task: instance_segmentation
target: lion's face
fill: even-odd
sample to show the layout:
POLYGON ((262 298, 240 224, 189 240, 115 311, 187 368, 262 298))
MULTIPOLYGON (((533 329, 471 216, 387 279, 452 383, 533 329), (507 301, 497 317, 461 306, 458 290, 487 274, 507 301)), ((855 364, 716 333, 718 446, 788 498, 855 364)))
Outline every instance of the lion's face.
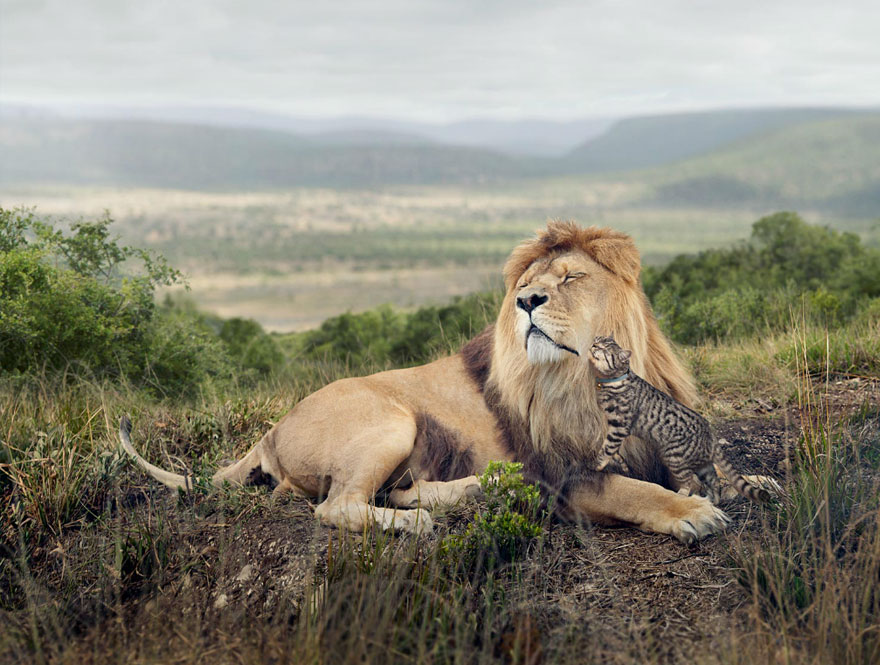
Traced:
POLYGON ((579 358, 588 352, 609 293, 614 291, 615 276, 584 253, 576 250, 536 260, 525 270, 508 296, 515 311, 514 325, 516 338, 520 341, 531 364, 550 363, 579 358))
POLYGON ((570 222, 551 222, 532 239, 524 241, 513 250, 503 269, 506 292, 493 333, 492 361, 488 382, 504 407, 527 423, 532 446, 547 453, 560 441, 578 442, 585 456, 597 454, 604 436, 605 420, 595 396, 595 372, 589 350, 596 336, 614 334, 619 344, 632 352, 631 367, 642 378, 687 404, 694 402, 692 385, 659 330, 639 283, 640 257, 631 237, 608 228, 580 227, 570 222))

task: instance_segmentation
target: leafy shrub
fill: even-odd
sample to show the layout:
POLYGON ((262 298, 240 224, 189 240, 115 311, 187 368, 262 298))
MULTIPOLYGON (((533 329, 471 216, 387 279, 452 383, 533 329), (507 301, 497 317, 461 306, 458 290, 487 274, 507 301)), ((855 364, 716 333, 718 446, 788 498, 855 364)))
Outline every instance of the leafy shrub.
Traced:
POLYGON ((851 318, 867 300, 880 296, 880 251, 863 246, 857 235, 806 224, 796 213, 782 212, 759 219, 753 226, 750 242, 728 249, 711 249, 696 255, 680 255, 662 269, 646 268, 643 278, 645 289, 664 328, 675 340, 686 343, 736 338, 786 327, 793 311, 806 310, 811 321, 822 325, 835 326, 851 318))
POLYGON ((765 296, 751 286, 721 292, 716 295, 693 301, 679 309, 669 322, 671 328, 668 332, 680 342, 693 343, 707 339, 721 339, 744 334, 755 322, 763 319, 767 304, 765 296))
POLYGON ((399 335, 403 326, 404 316, 387 305, 359 314, 347 313, 325 320, 319 329, 303 334, 302 356, 310 358, 333 359, 354 364, 361 364, 371 361, 381 364, 388 360, 393 339, 399 335))
POLYGON ((207 383, 266 374, 284 362, 279 346, 255 321, 237 318, 222 321, 198 312, 195 308, 167 299, 163 306, 156 305, 155 292, 158 286, 180 283, 182 275, 159 257, 140 249, 123 246, 110 234, 111 218, 107 215, 95 222, 77 222, 68 235, 26 210, 0 210, 0 366, 3 372, 31 374, 64 370, 72 365, 96 377, 124 378, 162 394, 192 393, 207 383), (132 273, 126 270, 139 262, 140 272, 132 273))
POLYGON ((449 535, 441 544, 441 555, 461 571, 469 573, 492 570, 502 563, 511 562, 525 555, 532 543, 542 535, 544 524, 549 514, 545 509, 537 486, 527 483, 522 479, 522 463, 490 462, 486 470, 479 479, 486 503, 485 511, 480 511, 463 534, 449 535))
POLYGON ((451 304, 444 306, 427 306, 410 313, 397 311, 387 305, 358 314, 348 313, 328 319, 317 330, 291 335, 300 358, 338 361, 354 365, 399 366, 428 362, 439 353, 445 353, 456 349, 494 320, 501 302, 501 293, 491 292, 455 298, 451 304))
POLYGON ((143 355, 141 359, 129 372, 128 377, 150 388, 154 393, 175 395, 192 392, 209 383, 229 380, 233 376, 235 367, 224 344, 202 318, 182 312, 163 311, 150 321, 145 330, 145 336, 140 351, 143 355))
POLYGON ((160 258, 138 249, 122 246, 110 236, 111 217, 106 216, 95 222, 79 222, 72 225, 70 234, 66 235, 26 210, 11 211, 0 208, 0 364, 4 371, 22 372, 63 369, 70 364, 82 364, 97 374, 141 374, 145 368, 148 328, 155 314, 154 291, 157 286, 177 283, 181 276, 160 258), (141 262, 142 273, 124 276, 121 267, 133 261, 141 262))
POLYGON ((465 297, 457 297, 449 305, 437 307, 423 307, 407 316, 405 324, 391 346, 390 356, 393 361, 400 364, 425 362, 437 354, 458 348, 462 342, 473 337, 495 319, 499 308, 502 294, 494 292, 483 294, 472 294, 465 297))
POLYGON ((259 323, 251 319, 236 318, 224 320, 220 325, 219 337, 226 345, 229 354, 232 358, 241 368, 253 370, 260 374, 269 374, 276 368, 283 364, 284 357, 276 341, 262 329, 259 323))

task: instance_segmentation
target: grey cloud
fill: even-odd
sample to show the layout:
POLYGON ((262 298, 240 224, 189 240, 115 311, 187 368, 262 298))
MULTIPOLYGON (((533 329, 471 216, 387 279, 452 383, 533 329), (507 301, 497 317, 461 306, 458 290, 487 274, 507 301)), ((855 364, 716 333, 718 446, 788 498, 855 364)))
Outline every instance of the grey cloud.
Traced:
POLYGON ((127 3, 116 0, 26 2, 3 0, 0 28, 0 93, 6 99, 254 104, 301 115, 376 114, 439 120, 479 115, 572 117, 726 105, 803 104, 880 104, 880 48, 872 29, 880 18, 880 7, 873 1, 842 3, 743 0, 737 3, 631 0, 621 2, 405 1, 276 3, 263 0, 247 2, 127 3))

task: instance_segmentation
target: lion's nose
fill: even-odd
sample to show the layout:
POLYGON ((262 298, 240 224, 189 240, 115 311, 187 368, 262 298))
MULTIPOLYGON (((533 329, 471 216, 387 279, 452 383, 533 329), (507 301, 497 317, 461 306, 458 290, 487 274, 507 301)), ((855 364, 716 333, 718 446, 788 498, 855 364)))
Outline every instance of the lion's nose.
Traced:
POLYGON ((531 313, 535 309, 547 301, 549 297, 535 293, 534 293, 527 296, 522 296, 517 298, 517 306, 522 309, 527 313, 531 313))

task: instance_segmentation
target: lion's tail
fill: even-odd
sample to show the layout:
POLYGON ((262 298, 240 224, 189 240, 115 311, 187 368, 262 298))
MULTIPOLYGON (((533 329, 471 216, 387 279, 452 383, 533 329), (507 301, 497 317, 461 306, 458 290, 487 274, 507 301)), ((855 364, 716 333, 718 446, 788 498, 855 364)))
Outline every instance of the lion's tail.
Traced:
MULTIPOLYGON (((751 483, 743 477, 721 453, 720 446, 716 446, 715 455, 715 462, 734 488, 742 495, 751 500, 757 502, 767 502, 771 500, 771 496, 768 491, 751 483)), ((719 443, 726 441, 723 439, 719 439, 719 443)))
MULTIPOLYGON (((140 467, 156 480, 173 489, 180 489, 186 491, 191 491, 193 487, 193 476, 173 473, 160 468, 150 463, 139 454, 132 445, 130 437, 132 425, 130 420, 127 416, 123 416, 120 422, 119 434, 122 447, 134 460, 140 467)), ((260 466, 261 451, 259 443, 243 458, 219 471, 212 478, 212 484, 217 487, 222 486, 224 482, 243 485, 253 470, 260 466)))

